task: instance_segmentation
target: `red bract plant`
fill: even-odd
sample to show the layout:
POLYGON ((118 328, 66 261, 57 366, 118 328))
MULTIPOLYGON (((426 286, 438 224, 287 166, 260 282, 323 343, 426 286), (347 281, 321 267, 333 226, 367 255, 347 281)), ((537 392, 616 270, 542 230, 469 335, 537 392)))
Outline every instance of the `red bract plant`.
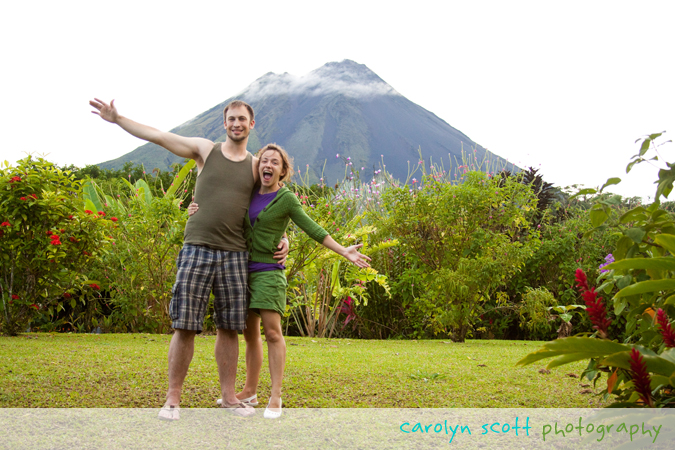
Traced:
POLYGON ((345 320, 344 325, 346 325, 352 320, 357 317, 356 315, 354 302, 350 297, 346 297, 348 298, 344 300, 339 312, 347 315, 345 320))
POLYGON ((642 356, 636 348, 632 348, 630 356, 631 375, 635 390, 639 395, 644 404, 654 408, 654 404, 652 399, 650 386, 651 382, 651 379, 642 356))
POLYGON ((665 345, 669 348, 675 348, 675 332, 669 322, 669 318, 663 309, 659 308, 657 311, 657 321, 658 327, 663 339, 665 345))
POLYGON ((575 275, 577 286, 581 293, 587 307, 586 310, 593 325, 593 328, 597 330, 601 338, 607 338, 607 331, 612 322, 607 316, 606 306, 595 290, 595 288, 589 288, 586 276, 582 269, 577 269, 575 275))

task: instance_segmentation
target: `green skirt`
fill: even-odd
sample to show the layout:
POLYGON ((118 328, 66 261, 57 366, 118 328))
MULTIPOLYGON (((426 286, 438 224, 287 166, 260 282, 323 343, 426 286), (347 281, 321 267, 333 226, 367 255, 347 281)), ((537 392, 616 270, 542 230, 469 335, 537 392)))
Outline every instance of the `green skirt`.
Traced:
POLYGON ((249 309, 260 316, 260 309, 272 310, 277 312, 283 317, 285 313, 286 305, 286 295, 287 281, 283 270, 274 270, 270 271, 249 273, 248 278, 248 284, 250 295, 249 309))

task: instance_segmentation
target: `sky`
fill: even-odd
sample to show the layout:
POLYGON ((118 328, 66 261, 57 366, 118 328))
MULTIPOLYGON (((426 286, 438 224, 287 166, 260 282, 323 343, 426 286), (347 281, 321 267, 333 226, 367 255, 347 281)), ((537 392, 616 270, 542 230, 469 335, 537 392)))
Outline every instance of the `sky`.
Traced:
MULTIPOLYGON (((674 37, 675 1, 576 1, 452 1, 378 2, 365 0, 332 2, 298 1, 214 1, 168 2, 138 0, 109 2, 36 0, 3 5, 0 17, 1 61, 0 132, 5 142, 0 148, 0 159, 14 163, 30 151, 60 165, 73 164, 80 167, 113 159, 131 151, 143 143, 92 114, 88 101, 95 97, 108 101, 114 98, 120 114, 167 131, 238 93, 267 72, 301 76, 331 61, 350 59, 367 66, 403 96, 429 110, 485 148, 523 167, 538 168, 546 181, 561 187, 574 185, 601 186, 609 177, 621 177, 622 183, 609 189, 624 196, 654 197, 657 168, 643 163, 626 176, 625 167, 638 150, 637 138, 666 130, 664 141, 675 135, 674 37)), ((673 144, 665 144, 659 153, 666 161, 673 161, 673 144)))

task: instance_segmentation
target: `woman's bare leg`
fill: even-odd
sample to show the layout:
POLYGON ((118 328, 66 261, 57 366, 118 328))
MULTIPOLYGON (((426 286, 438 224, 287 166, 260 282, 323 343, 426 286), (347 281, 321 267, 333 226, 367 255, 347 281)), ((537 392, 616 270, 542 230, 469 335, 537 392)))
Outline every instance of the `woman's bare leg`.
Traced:
POLYGON ((281 325, 281 317, 277 311, 260 309, 264 331, 268 347, 268 357, 272 388, 268 408, 281 408, 281 389, 285 365, 286 353, 286 347, 281 325))
POLYGON ((236 394, 239 400, 251 397, 257 393, 260 372, 263 360, 263 349, 260 331, 260 316, 250 311, 249 311, 246 323, 246 328, 243 333, 245 339, 246 345, 245 357, 246 361, 246 380, 244 388, 241 392, 236 394))

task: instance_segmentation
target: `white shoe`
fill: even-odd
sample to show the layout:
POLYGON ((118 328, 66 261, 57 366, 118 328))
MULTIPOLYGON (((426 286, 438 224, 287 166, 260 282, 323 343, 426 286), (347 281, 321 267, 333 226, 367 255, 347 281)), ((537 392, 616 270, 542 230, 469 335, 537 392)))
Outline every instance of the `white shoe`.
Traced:
MULTIPOLYGON (((254 394, 253 396, 243 399, 240 400, 240 402, 248 406, 252 406, 253 407, 258 406, 257 398, 257 394, 254 394)), ((217 405, 222 405, 222 398, 221 398, 217 400, 217 405)))
POLYGON ((269 407, 269 403, 264 412, 264 418, 269 419, 277 419, 281 417, 282 413, 281 402, 282 404, 281 398, 280 401, 280 407, 278 408, 271 408, 269 407), (273 409, 278 409, 278 411, 273 411, 273 409))

